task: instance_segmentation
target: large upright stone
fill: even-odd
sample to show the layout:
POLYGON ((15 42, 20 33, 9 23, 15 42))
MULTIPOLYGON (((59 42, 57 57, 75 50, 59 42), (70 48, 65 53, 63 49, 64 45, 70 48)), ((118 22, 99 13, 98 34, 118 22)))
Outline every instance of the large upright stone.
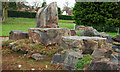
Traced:
POLYGON ((71 33, 69 29, 65 28, 30 28, 28 32, 29 32, 29 39, 30 39, 37 43, 44 44, 46 46, 55 44, 60 43, 61 43, 62 36, 71 36, 71 33))
POLYGON ((39 28, 58 28, 58 13, 57 6, 56 2, 54 2, 50 4, 49 5, 44 7, 40 9, 39 10, 36 16, 37 18, 37 22, 36 27, 39 28))
POLYGON ((28 32, 21 31, 17 30, 12 30, 9 34, 9 39, 17 40, 21 39, 25 39, 29 38, 28 33, 28 32))

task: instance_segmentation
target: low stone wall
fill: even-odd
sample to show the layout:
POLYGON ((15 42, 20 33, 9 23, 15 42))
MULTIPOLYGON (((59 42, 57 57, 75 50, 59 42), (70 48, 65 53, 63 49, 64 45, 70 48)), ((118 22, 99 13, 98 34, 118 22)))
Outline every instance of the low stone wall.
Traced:
POLYGON ((33 40, 34 42, 42 44, 46 46, 55 44, 60 43, 61 43, 62 36, 71 36, 71 33, 69 29, 65 28, 31 28, 28 30, 29 34, 29 39, 33 40))

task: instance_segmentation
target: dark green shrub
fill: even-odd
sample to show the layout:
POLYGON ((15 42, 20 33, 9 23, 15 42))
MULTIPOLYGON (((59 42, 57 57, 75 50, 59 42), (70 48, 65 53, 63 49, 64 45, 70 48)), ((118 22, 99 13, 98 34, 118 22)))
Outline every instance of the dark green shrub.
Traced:
POLYGON ((16 11, 8 10, 8 17, 17 17, 30 18, 35 18, 36 14, 35 12, 31 12, 23 11, 16 11))
POLYGON ((58 15, 59 19, 68 20, 73 20, 73 16, 63 15, 58 15))
POLYGON ((89 65, 91 60, 94 59, 94 58, 89 55, 85 55, 84 54, 83 59, 78 60, 75 66, 77 69, 77 70, 81 70, 85 67, 89 65))
POLYGON ((120 2, 76 2, 76 3, 73 9, 73 13, 75 21, 76 24, 79 25, 84 25, 93 26, 97 26, 112 27, 120 27, 120 21, 119 23, 120 17, 119 18, 120 14, 120 11, 119 13, 120 9, 120 2))
MULTIPOLYGON (((8 10, 8 17, 17 17, 30 18, 35 18, 36 17, 36 13, 34 12, 21 11, 18 11, 8 10)), ((63 15, 59 15, 61 14, 58 15, 59 19, 68 20, 73 20, 73 16, 63 15)))

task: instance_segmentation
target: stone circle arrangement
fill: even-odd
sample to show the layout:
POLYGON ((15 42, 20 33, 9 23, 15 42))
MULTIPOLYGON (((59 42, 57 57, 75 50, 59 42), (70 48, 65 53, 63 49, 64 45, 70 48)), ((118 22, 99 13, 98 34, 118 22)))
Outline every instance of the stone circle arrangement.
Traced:
MULTIPOLYGON (((55 53, 52 58, 51 63, 52 64, 62 65, 64 67, 69 70, 74 70, 76 69, 75 65, 78 60, 82 59, 84 54, 88 54, 92 56, 95 59, 91 61, 87 68, 87 70, 118 70, 120 67, 119 60, 120 62, 120 35, 117 36, 112 38, 111 36, 103 32, 104 33, 99 33, 97 30, 92 27, 78 26, 77 25, 75 29, 60 28, 60 26, 58 26, 58 15, 57 6, 56 2, 54 2, 50 4, 49 5, 42 8, 38 11, 37 15, 36 28, 30 28, 27 32, 15 30, 13 30, 10 32, 9 39, 13 40, 28 39, 32 40, 33 42, 41 44, 47 47, 47 46, 58 45, 58 48, 62 50, 62 53, 55 53), (77 31, 81 31, 80 32, 79 34, 82 36, 77 36, 77 31)), ((32 58, 34 58, 36 60, 40 60, 46 58, 46 56, 38 53, 34 53, 33 55, 32 53, 32 58)), ((14 42, 9 44, 12 46, 13 48, 14 42)))

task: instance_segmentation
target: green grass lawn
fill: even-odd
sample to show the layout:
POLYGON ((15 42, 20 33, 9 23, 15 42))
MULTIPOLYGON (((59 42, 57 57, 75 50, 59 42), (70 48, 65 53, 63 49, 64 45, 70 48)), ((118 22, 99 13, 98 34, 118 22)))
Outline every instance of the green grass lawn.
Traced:
MULTIPOLYGON (((35 28, 36 26, 36 19, 34 18, 8 18, 8 21, 3 23, 2 24, 2 36, 9 36, 9 32, 12 30, 19 30, 24 31, 28 31, 29 28, 35 28)), ((63 28, 66 28, 73 29, 74 27, 75 26, 71 23, 60 23, 63 22, 69 22, 67 21, 71 22, 74 20, 59 20, 59 26, 63 28)), ((0 34, 0 36, 1 36, 1 35, 0 34)))
MULTIPOLYGON (((17 30, 26 31, 27 32, 29 28, 35 28, 36 26, 36 19, 34 18, 8 18, 8 21, 7 22, 3 22, 2 25, 2 26, 0 26, 1 27, 2 27, 2 35, 1 34, 0 32, 0 36, 4 36, 9 36, 9 32, 12 30, 17 30)), ((59 21, 58 25, 62 28, 65 28, 74 29, 74 23, 63 23, 66 22, 72 22, 75 20, 59 20, 59 21)), ((115 36, 118 34, 116 33, 112 33, 106 32, 106 33, 112 35, 110 36, 115 36)), ((1 29, 1 28, 0 28, 0 29, 1 29)))

